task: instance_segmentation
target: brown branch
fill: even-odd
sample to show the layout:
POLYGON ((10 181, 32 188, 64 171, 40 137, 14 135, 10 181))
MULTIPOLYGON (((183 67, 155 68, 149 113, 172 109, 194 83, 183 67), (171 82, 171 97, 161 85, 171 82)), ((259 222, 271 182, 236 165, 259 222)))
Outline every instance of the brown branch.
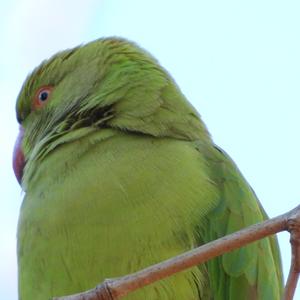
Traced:
POLYGON ((276 233, 286 230, 291 231, 291 243, 293 252, 292 264, 284 299, 288 300, 292 299, 297 282, 300 266, 300 206, 282 215, 248 227, 239 231, 216 240, 175 257, 137 272, 123 277, 106 280, 94 289, 76 295, 57 298, 53 300, 115 300, 126 295, 130 292, 181 271, 204 262, 215 257, 246 245, 250 243, 276 233))
POLYGON ((290 240, 292 253, 291 258, 291 264, 289 274, 286 285, 285 290, 284 296, 284 300, 292 300, 295 292, 299 276, 300 268, 300 212, 296 211, 289 219, 288 222, 288 229, 287 229, 290 233, 290 240))

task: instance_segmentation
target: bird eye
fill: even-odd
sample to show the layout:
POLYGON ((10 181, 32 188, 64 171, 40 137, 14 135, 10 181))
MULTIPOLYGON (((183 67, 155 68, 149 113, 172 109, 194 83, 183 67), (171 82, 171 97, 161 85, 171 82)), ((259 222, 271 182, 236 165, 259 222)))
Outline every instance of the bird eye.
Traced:
POLYGON ((45 101, 47 100, 49 95, 49 91, 48 90, 44 90, 40 92, 38 96, 40 101, 44 102, 45 101))
POLYGON ((37 92, 34 99, 33 107, 34 109, 43 107, 48 101, 50 97, 53 87, 49 86, 45 86, 41 88, 37 91, 37 92))

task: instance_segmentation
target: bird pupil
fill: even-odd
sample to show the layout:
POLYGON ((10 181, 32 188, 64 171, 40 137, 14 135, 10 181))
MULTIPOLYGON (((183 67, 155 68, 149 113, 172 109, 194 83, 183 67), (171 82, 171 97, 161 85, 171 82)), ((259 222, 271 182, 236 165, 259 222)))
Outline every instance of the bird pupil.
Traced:
POLYGON ((39 98, 41 101, 45 101, 48 97, 48 92, 45 91, 41 93, 39 98))

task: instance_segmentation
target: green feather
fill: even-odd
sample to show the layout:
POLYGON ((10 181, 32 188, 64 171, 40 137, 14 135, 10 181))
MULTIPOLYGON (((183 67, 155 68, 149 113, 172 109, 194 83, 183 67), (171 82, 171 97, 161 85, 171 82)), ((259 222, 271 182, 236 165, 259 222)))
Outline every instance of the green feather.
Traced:
MULTIPOLYGON (((134 44, 122 39, 108 38, 98 40, 83 46, 61 52, 41 64, 26 80, 17 101, 17 118, 24 128, 24 138, 22 146, 26 161, 22 184, 25 194, 19 218, 18 236, 19 292, 21 300, 41 299, 77 293, 92 288, 106 278, 121 276, 144 268, 257 222, 264 220, 266 216, 254 193, 229 157, 214 145, 199 115, 183 95, 170 76, 151 55, 134 44), (49 101, 43 108, 33 109, 33 99, 36 92, 42 86, 53 86, 49 101)), ((282 291, 282 273, 278 246, 275 238, 268 238, 227 254, 141 289, 129 295, 124 299, 280 299, 282 291)))

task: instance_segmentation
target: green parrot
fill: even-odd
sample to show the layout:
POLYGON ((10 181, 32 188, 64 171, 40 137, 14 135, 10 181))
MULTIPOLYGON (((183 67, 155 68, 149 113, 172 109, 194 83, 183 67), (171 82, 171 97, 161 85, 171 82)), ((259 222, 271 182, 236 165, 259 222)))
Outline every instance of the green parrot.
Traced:
MULTIPOLYGON (((14 150, 13 168, 25 194, 20 212, 17 237, 18 241, 19 300, 41 300, 73 294, 93 288, 105 279, 126 275, 167 259, 252 224, 265 220, 267 216, 253 191, 229 156, 214 144, 198 113, 186 99, 172 78, 151 55, 132 42, 119 38, 103 38, 78 47, 60 52, 36 68, 25 81, 17 100, 16 108, 20 131, 14 150)), ((282 274, 279 250, 276 239, 272 237, 261 240, 128 294, 125 299, 171 300, 218 299, 280 299, 282 292, 282 274)))

